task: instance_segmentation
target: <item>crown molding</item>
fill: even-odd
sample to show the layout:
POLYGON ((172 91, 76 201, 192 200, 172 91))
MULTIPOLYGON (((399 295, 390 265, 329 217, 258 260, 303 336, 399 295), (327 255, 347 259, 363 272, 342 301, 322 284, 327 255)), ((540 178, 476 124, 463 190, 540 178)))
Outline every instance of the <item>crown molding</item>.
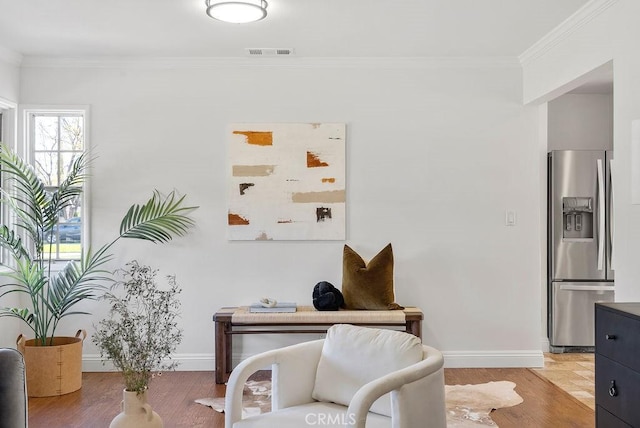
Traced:
POLYGON ((16 52, 0 46, 0 60, 16 66, 20 66, 23 60, 23 56, 16 52))
POLYGON ((106 68, 171 69, 181 69, 257 67, 270 68, 374 68, 397 69, 452 68, 520 68, 520 63, 516 57, 419 57, 412 58, 404 57, 367 57, 357 58, 353 57, 345 58, 332 57, 314 58, 247 58, 235 57, 219 58, 197 57, 160 57, 156 58, 114 57, 24 57, 22 61, 22 68, 106 68))
POLYGON ((577 30, 587 24, 612 6, 616 4, 619 0, 591 0, 576 12, 548 33, 518 57, 519 61, 523 65, 536 59, 542 56, 564 40, 577 30))
MULTIPOLYGON (((17 103, 8 99, 1 97, 0 98, 0 109, 14 109, 17 107, 17 103)), ((5 266, 0 266, 0 274, 8 271, 5 266)))

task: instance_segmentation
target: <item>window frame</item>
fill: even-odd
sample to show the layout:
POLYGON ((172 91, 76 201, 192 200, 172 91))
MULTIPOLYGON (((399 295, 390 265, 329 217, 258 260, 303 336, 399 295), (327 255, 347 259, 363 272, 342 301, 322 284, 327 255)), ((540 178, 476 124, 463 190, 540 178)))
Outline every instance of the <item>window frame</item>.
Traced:
MULTIPOLYGON (((13 149, 15 149, 17 144, 17 116, 16 111, 17 107, 17 103, 7 99, 0 97, 0 121, 3 121, 0 125, 0 140, 4 144, 13 149)), ((0 204, 0 222, 4 223, 9 214, 5 204, 0 204)), ((9 260, 8 255, 6 250, 2 249, 0 252, 0 267, 5 266, 9 260)), ((2 184, 2 179, 0 176, 0 187, 2 184)))
MULTIPOLYGON (((39 106, 26 106, 21 108, 20 115, 22 122, 22 135, 20 139, 21 144, 17 152, 28 162, 35 167, 34 123, 33 118, 36 116, 79 116, 83 117, 84 138, 84 146, 83 151, 89 154, 91 149, 90 140, 90 113, 89 106, 85 105, 69 105, 39 106)), ((84 253, 90 242, 90 206, 89 201, 91 193, 90 179, 86 179, 83 184, 83 189, 81 201, 82 223, 80 246, 80 257, 84 253)), ((57 265, 63 266, 70 261, 79 261, 80 258, 61 258, 53 257, 52 260, 57 265)), ((86 171, 87 176, 90 176, 90 164, 86 171)))

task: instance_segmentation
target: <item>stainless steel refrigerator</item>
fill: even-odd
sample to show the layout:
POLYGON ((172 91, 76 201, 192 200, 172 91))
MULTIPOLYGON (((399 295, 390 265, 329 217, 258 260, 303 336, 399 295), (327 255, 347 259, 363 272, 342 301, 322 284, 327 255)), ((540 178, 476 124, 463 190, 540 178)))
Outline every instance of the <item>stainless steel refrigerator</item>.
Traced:
POLYGON ((614 273, 612 267, 612 190, 611 169, 612 151, 586 150, 559 150, 548 153, 548 334, 551 352, 588 351, 594 347, 594 306, 596 302, 610 302, 614 300, 614 273))

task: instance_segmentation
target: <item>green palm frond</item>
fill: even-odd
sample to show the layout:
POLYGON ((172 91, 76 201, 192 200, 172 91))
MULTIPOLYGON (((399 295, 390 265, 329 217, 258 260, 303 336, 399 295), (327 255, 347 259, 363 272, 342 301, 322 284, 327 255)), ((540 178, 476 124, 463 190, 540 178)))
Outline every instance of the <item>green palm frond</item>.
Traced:
POLYGON ((156 243, 162 243, 170 241, 174 235, 182 237, 195 222, 186 215, 197 207, 182 207, 184 196, 178 198, 174 191, 164 197, 156 190, 151 198, 143 205, 136 204, 131 207, 121 222, 120 231, 120 237, 147 240, 156 243))
MULTIPOLYGON (((49 198, 44 185, 35 172, 32 166, 27 163, 5 145, 0 145, 0 171, 3 175, 3 178, 9 181, 13 187, 13 193, 10 198, 5 198, 8 202, 12 200, 15 202, 10 205, 19 217, 26 223, 32 225, 41 225, 45 223, 45 219, 44 207, 48 204, 49 198)), ((36 236, 38 231, 29 229, 36 236)))
POLYGON ((23 258, 30 258, 29 254, 24 247, 22 243, 22 239, 16 235, 15 231, 9 229, 5 224, 0 227, 0 247, 4 248, 10 251, 14 258, 18 259, 23 258))
MULTIPOLYGON (((113 254, 107 253, 112 244, 101 246, 94 254, 90 246, 80 260, 80 269, 89 277, 94 277, 99 274, 99 275, 110 273, 101 267, 113 258, 113 254)), ((106 278, 101 276, 99 279, 104 279, 106 278)))
POLYGON ((58 222, 58 213, 73 203, 76 198, 82 194, 82 183, 86 180, 87 176, 85 172, 91 160, 88 158, 86 153, 83 153, 72 162, 71 169, 67 177, 58 187, 56 191, 52 193, 47 205, 43 209, 47 223, 44 224, 45 229, 50 229, 58 222))
POLYGON ((99 284, 112 281, 107 270, 101 267, 113 258, 107 251, 111 245, 102 246, 95 254, 90 247, 78 263, 72 261, 66 264, 64 268, 55 275, 51 277, 49 282, 48 299, 51 304, 56 321, 68 315, 80 314, 86 312, 69 312, 70 308, 84 299, 94 300, 99 297, 108 287, 99 284))
MULTIPOLYGON (((49 303, 46 297, 46 288, 48 281, 43 269, 38 262, 25 259, 16 260, 16 267, 12 271, 2 274, 15 281, 12 291, 21 292, 29 296, 33 316, 23 319, 35 333, 36 337, 44 344, 45 339, 47 335, 51 319, 52 306, 49 303)), ((15 310, 13 310, 14 314, 9 316, 16 316, 15 310)))
POLYGON ((7 275, 8 276, 17 282, 23 284, 27 288, 32 299, 41 293, 47 283, 47 278, 44 272, 44 268, 39 265, 36 261, 26 260, 17 260, 15 270, 7 275))
POLYGON ((16 267, 10 270, 2 272, 2 277, 10 279, 12 281, 4 281, 0 282, 0 290, 4 290, 0 294, 0 298, 8 294, 15 293, 22 293, 30 295, 32 302, 35 295, 43 289, 43 283, 36 281, 38 275, 42 276, 42 271, 36 263, 26 259, 18 259, 16 262, 16 267))
POLYGON ((50 318, 47 322, 51 327, 51 336, 53 336, 60 320, 68 315, 89 314, 84 311, 71 311, 72 307, 84 300, 94 300, 100 297, 107 288, 102 283, 112 280, 107 276, 108 272, 101 267, 113 257, 106 252, 111 245, 101 247, 95 254, 89 249, 82 257, 81 262, 69 261, 63 269, 49 278, 46 296, 47 304, 51 312, 50 318))
POLYGON ((0 308, 0 317, 11 317, 20 319, 26 323, 31 329, 35 333, 36 331, 33 326, 34 321, 36 316, 27 308, 0 308))
MULTIPOLYGON (((0 290, 2 290, 2 292, 0 292, 0 298, 4 297, 6 295, 14 293, 29 293, 28 288, 26 285, 22 284, 6 283, 2 283, 1 285, 0 283, 0 290)), ((8 275, 3 275, 6 276, 8 275)))
POLYGON ((48 293, 48 300, 52 307, 52 311, 56 318, 59 319, 72 314, 68 309, 85 299, 93 300, 100 296, 104 287, 97 286, 95 282, 107 279, 103 276, 97 277, 95 271, 83 271, 77 262, 68 262, 65 267, 50 278, 48 293))
POLYGON ((17 222, 13 225, 18 229, 26 232, 29 238, 35 241, 39 235, 38 220, 37 216, 28 214, 24 204, 20 202, 24 197, 19 198, 12 195, 4 189, 0 188, 0 192, 3 196, 1 200, 9 208, 11 212, 15 214, 17 222))

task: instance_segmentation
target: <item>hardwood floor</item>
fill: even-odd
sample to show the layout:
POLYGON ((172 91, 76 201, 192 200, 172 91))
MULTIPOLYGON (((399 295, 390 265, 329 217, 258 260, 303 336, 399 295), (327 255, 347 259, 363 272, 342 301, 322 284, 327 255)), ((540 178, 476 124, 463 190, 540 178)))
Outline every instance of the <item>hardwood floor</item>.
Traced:
MULTIPOLYGON (((501 380, 509 380, 516 383, 516 391, 525 399, 521 405, 492 411, 492 418, 502 428, 514 427, 551 428, 577 427, 584 428, 594 427, 594 412, 548 380, 537 375, 528 369, 445 369, 446 384, 470 384, 501 380)), ((122 385, 119 373, 83 373, 83 388, 73 393, 57 397, 29 399, 29 428, 106 428, 118 413, 122 394, 122 385)), ((224 417, 211 409, 193 401, 198 398, 224 396, 225 385, 215 385, 213 372, 168 372, 154 379, 149 393, 149 402, 163 419, 165 427, 199 427, 224 428, 224 417)))
POLYGON ((490 381, 507 380, 516 383, 515 391, 525 400, 520 405, 496 410, 491 413, 491 417, 498 426, 502 428, 514 427, 551 428, 589 428, 595 426, 594 411, 548 380, 538 375, 529 369, 513 368, 515 369, 445 369, 445 384, 481 383, 490 381))
MULTIPOLYGON (((57 397, 29 399, 29 428, 36 428, 81 428, 101 428, 108 427, 111 421, 120 411, 123 386, 120 373, 83 373, 83 387, 76 392, 57 397)), ((225 386, 214 384, 214 371, 209 372, 167 372, 152 380, 149 395, 149 401, 154 410, 159 413, 164 422, 164 427, 201 427, 222 428, 224 424, 224 417, 206 406, 195 403, 194 399, 211 396, 224 396, 225 386)))
POLYGON ((595 411, 595 357, 593 353, 573 353, 557 354, 545 353, 544 363, 544 367, 539 369, 534 369, 534 372, 549 380, 595 411))

